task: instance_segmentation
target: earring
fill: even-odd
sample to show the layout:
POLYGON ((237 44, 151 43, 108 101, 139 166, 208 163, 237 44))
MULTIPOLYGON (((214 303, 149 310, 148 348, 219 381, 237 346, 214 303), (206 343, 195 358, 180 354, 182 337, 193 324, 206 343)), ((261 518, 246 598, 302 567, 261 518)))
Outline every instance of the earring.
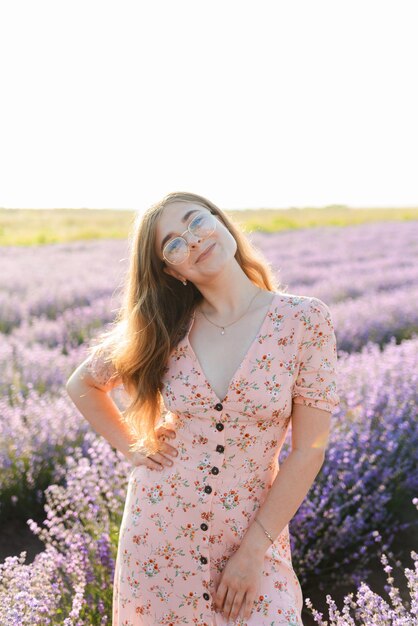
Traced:
POLYGON ((187 281, 185 280, 181 281, 183 282, 183 285, 187 285, 187 281))

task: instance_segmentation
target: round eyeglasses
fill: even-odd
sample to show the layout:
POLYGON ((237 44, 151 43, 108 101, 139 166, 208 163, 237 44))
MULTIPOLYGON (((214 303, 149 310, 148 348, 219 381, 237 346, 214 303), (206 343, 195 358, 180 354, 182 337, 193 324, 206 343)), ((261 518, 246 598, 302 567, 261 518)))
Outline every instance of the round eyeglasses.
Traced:
POLYGON ((189 244, 183 236, 185 233, 189 232, 194 236, 204 239, 211 235, 216 229, 216 218, 212 213, 204 212, 200 212, 192 219, 187 228, 181 236, 178 236, 169 241, 163 248, 163 258, 171 264, 179 264, 185 261, 190 254, 189 244))

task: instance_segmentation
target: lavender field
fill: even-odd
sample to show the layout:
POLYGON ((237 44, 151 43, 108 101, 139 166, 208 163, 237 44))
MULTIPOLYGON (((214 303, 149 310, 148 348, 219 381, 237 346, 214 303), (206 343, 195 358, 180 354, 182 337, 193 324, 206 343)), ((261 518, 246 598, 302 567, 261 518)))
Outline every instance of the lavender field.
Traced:
MULTIPOLYGON (((283 288, 290 293, 318 297, 330 306, 339 348, 338 388, 341 402, 332 417, 332 429, 325 462, 305 500, 290 523, 293 564, 302 586, 306 606, 303 613, 304 625, 351 626, 363 625, 418 626, 418 515, 417 421, 418 369, 418 221, 390 221, 344 226, 324 226, 272 233, 252 232, 249 237, 271 263, 283 288)), ((87 355, 87 345, 115 316, 128 255, 127 240, 100 240, 51 244, 37 247, 1 247, 0 311, 0 536, 13 538, 1 544, 0 587, 0 625, 110 625, 114 562, 130 464, 90 427, 67 396, 64 382, 87 355), (34 542, 17 529, 24 523, 34 542), (29 559, 28 545, 35 546, 35 554, 29 559)), ((121 408, 126 400, 122 388, 111 393, 121 408)), ((290 449, 290 430, 280 458, 281 464, 290 449)))

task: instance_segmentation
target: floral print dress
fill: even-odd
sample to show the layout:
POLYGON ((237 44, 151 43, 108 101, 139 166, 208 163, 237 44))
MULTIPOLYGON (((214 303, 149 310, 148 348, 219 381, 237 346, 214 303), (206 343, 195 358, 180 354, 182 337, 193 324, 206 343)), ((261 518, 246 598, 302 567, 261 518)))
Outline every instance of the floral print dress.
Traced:
POLYGON ((278 459, 291 418, 292 402, 331 411, 339 404, 336 383, 336 340, 329 308, 319 298, 275 292, 262 325, 230 383, 226 397, 221 401, 208 383, 189 341, 190 328, 171 353, 162 381, 162 392, 167 413, 161 423, 178 433, 172 444, 178 451, 172 466, 158 472, 141 465, 133 468, 130 474, 124 511, 120 529, 113 593, 113 626, 147 626, 187 624, 197 626, 303 626, 301 616, 303 597, 300 585, 292 565, 288 524, 265 553, 261 585, 248 621, 240 617, 227 621, 223 614, 215 612, 212 601, 226 563, 239 546, 242 538, 264 500, 279 470, 278 459))

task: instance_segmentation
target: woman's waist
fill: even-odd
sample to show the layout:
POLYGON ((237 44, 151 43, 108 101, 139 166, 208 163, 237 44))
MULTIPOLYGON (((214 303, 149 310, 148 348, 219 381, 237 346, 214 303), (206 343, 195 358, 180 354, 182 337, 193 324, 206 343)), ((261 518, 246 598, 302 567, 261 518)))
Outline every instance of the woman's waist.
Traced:
POLYGON ((252 475, 269 476, 278 470, 279 447, 276 443, 259 439, 252 443, 245 441, 205 437, 200 436, 196 438, 189 433, 181 432, 176 432, 176 437, 167 439, 167 444, 175 449, 178 455, 173 455, 163 449, 161 453, 172 461, 173 465, 169 467, 165 466, 168 470, 189 471, 202 476, 218 477, 222 475, 222 479, 228 480, 240 474, 244 476, 252 475))

